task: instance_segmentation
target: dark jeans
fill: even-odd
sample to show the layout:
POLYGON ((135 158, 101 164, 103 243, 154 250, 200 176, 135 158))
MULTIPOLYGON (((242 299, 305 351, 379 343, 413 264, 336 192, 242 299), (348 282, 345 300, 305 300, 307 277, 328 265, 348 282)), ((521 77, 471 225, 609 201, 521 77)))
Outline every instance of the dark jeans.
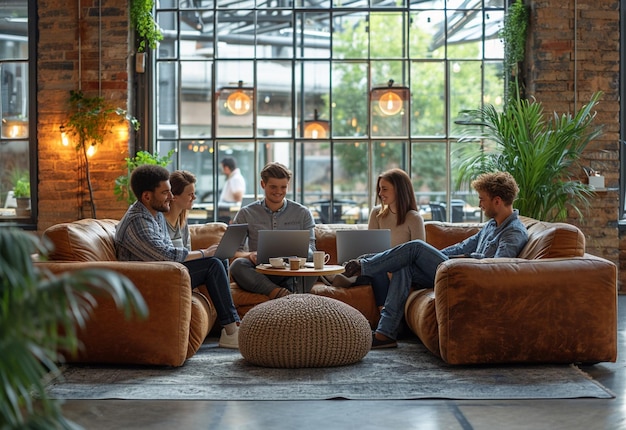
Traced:
POLYGON ((206 258, 187 261, 182 263, 187 267, 191 278, 191 287, 195 288, 201 285, 205 285, 218 316, 218 320, 222 326, 235 322, 240 320, 234 305, 232 298, 228 276, 224 262, 214 257, 208 257, 206 258))

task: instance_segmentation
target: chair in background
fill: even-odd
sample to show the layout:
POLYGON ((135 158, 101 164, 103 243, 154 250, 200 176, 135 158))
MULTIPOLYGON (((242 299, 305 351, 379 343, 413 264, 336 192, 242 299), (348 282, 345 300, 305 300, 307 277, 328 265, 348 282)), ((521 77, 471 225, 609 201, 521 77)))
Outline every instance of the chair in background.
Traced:
POLYGON ((444 206, 440 203, 430 203, 429 205, 431 213, 431 220, 436 221, 440 221, 445 222, 446 220, 446 210, 444 206))

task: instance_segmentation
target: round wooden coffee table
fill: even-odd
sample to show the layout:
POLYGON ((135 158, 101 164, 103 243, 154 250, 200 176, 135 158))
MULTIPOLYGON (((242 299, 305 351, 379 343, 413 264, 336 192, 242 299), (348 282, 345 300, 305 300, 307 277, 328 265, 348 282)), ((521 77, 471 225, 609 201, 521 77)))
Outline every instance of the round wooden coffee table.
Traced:
POLYGON ((306 267, 292 271, 289 267, 281 268, 275 268, 268 264, 261 264, 256 266, 257 271, 266 275, 283 276, 316 276, 336 274, 342 273, 345 269, 344 266, 338 265, 326 265, 321 269, 315 269, 312 267, 306 267))
MULTIPOLYGON (((323 275, 330 275, 343 273, 345 269, 344 266, 338 265, 326 265, 321 269, 314 269, 311 262, 306 264, 311 264, 311 267, 306 267, 296 270, 292 270, 288 267, 282 268, 277 268, 273 267, 269 264, 260 264, 256 266, 257 273, 258 272, 266 275, 292 277, 315 277, 323 275)), ((294 292, 306 292, 307 287, 302 280, 295 284, 297 284, 294 292)))

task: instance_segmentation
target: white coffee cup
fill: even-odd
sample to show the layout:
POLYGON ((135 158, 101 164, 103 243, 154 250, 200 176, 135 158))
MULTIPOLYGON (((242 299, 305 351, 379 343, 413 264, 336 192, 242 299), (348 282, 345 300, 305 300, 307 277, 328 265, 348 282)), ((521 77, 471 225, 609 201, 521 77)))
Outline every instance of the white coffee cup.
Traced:
POLYGON ((324 265, 325 264, 329 261, 330 257, 331 256, 323 251, 316 251, 313 253, 313 257, 314 269, 319 270, 319 269, 323 269, 324 265))
POLYGON ((304 268, 306 263, 306 260, 308 260, 304 257, 299 257, 300 267, 300 268, 304 268))
POLYGON ((284 268, 284 261, 282 257, 272 257, 270 258, 269 259, 270 265, 275 268, 284 268))

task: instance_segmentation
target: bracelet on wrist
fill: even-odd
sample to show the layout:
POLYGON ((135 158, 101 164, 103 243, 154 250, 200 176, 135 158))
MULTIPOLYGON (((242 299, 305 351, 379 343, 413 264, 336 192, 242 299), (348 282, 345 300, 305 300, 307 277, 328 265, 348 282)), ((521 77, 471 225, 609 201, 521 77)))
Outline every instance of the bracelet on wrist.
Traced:
POLYGON ((201 249, 199 250, 201 254, 201 258, 205 258, 205 255, 203 250, 201 249))

